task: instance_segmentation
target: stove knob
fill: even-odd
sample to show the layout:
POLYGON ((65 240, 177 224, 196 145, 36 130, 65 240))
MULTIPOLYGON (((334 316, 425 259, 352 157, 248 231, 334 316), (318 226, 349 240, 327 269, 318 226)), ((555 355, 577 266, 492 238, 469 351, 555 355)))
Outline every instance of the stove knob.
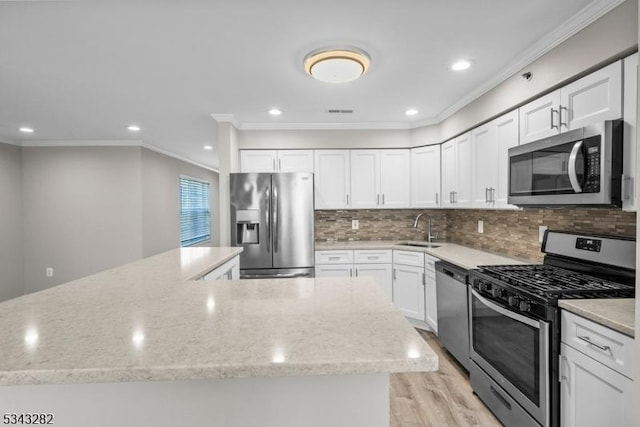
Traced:
POLYGON ((520 311, 527 312, 530 310, 531 306, 530 302, 526 301, 522 300, 524 301, 520 301, 519 306, 520 311))
POLYGON ((495 298, 501 298, 503 297, 505 292, 504 289, 498 288, 493 288, 492 291, 492 296, 495 298))
POLYGON ((491 291, 492 287, 491 283, 481 282, 480 281, 479 289, 482 291, 491 291))
POLYGON ((516 295, 512 295, 508 297, 508 304, 511 306, 518 306, 519 302, 520 302, 519 297, 515 296, 516 295))

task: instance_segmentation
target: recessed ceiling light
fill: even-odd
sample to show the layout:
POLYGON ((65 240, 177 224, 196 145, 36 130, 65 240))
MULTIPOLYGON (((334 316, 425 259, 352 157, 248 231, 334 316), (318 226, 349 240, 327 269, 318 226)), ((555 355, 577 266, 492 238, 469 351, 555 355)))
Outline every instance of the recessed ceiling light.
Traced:
POLYGON ((213 150, 213 147, 210 145, 205 145, 203 148, 206 150, 213 150))
POLYGON ((418 110, 416 109, 410 108, 412 109, 407 109, 405 112, 406 115, 409 116, 417 115, 418 114, 418 110))
POLYGON ((126 128, 130 131, 133 132, 138 132, 142 129, 139 126, 135 125, 130 125, 126 128))
POLYGON ((268 113, 273 116, 278 116, 282 115, 282 110, 275 108, 273 108, 269 110, 268 113))
POLYGON ((34 129, 33 128, 25 127, 20 127, 19 130, 20 132, 27 133, 33 133, 34 131, 34 129))
POLYGON ((304 61, 304 68, 307 73, 318 80, 330 83, 343 83, 355 80, 364 74, 370 66, 370 59, 367 53, 358 49, 322 49, 324 50, 314 51, 307 55, 304 61))
POLYGON ((460 71, 468 69, 471 65, 470 61, 465 60, 462 60, 455 62, 451 67, 452 70, 456 71, 460 71))

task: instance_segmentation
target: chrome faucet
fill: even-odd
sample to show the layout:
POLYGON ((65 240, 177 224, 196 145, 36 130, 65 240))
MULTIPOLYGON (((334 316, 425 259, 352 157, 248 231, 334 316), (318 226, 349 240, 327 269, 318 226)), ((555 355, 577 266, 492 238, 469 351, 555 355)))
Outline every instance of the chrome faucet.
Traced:
MULTIPOLYGON (((432 226, 432 219, 431 217, 427 217, 427 222, 428 220, 427 227, 426 238, 427 242, 431 243, 433 239, 437 239, 438 235, 438 233, 432 234, 431 228, 432 226)), ((418 222, 423 213, 421 213, 416 216, 413 226, 415 228, 417 228, 418 224, 418 222)))

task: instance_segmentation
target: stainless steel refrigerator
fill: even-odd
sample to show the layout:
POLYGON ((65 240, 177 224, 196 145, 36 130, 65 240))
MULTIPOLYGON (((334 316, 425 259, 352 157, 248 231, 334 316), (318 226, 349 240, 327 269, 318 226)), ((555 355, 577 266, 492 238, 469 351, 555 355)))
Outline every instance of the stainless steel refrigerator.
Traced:
POLYGON ((235 173, 230 175, 231 221, 231 242, 233 246, 242 246, 244 249, 240 256, 240 268, 241 278, 291 277, 314 277, 314 226, 313 173, 235 173))

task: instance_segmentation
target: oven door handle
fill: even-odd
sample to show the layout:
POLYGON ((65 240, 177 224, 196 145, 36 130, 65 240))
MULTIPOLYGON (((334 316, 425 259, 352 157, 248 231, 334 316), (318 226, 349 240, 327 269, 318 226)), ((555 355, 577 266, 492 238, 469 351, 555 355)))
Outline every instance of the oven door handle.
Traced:
POLYGON ((478 299, 481 303, 493 310, 505 316, 538 329, 540 329, 540 322, 531 318, 515 313, 500 306, 488 300, 480 295, 474 290, 472 290, 472 295, 478 299))
POLYGON ((583 145, 583 141, 577 141, 574 145, 570 154, 568 166, 568 173, 571 185, 573 189, 576 193, 582 193, 582 188, 577 176, 576 165, 578 154, 583 145))

